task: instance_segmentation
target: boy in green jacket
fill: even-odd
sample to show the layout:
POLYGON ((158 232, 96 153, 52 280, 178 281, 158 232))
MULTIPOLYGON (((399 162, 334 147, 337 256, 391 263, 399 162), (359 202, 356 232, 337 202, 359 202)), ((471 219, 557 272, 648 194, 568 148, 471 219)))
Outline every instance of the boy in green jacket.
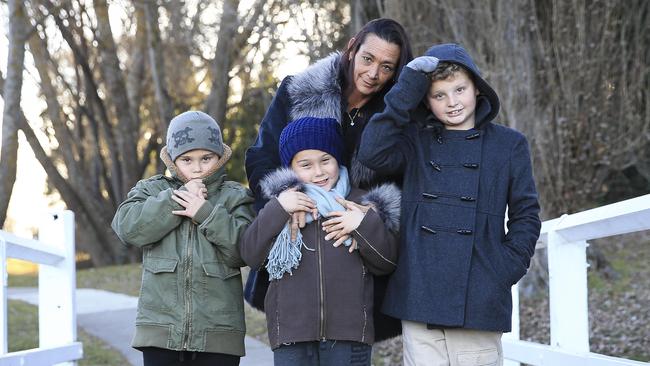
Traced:
POLYGON ((239 267, 244 266, 237 249, 237 242, 253 219, 253 199, 251 193, 239 183, 225 180, 224 166, 231 156, 231 149, 223 143, 220 129, 215 120, 205 113, 190 110, 172 119, 167 134, 167 146, 162 149, 160 156, 173 176, 156 175, 138 182, 118 209, 112 223, 113 229, 126 244, 143 248, 143 274, 136 321, 136 332, 131 345, 143 352, 144 365, 237 365, 244 354, 244 341, 245 331, 241 275, 239 267))

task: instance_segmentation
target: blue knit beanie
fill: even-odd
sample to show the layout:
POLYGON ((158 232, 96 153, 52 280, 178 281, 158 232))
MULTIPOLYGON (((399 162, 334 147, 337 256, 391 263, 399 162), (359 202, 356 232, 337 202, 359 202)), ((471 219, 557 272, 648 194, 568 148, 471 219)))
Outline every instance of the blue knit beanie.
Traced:
POLYGON ((339 124, 335 119, 331 118, 303 117, 289 123, 282 131, 279 140, 279 150, 282 166, 289 166, 294 156, 300 151, 312 149, 323 151, 333 156, 339 164, 342 164, 342 160, 344 148, 343 140, 339 124))

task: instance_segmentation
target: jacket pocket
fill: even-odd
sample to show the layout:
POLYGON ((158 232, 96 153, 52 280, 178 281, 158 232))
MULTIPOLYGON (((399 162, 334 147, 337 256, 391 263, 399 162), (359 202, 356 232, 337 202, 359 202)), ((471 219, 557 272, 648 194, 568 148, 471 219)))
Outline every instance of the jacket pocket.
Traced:
POLYGON ((502 264, 501 269, 503 274, 501 277, 501 283, 506 287, 504 288, 509 289, 515 284, 526 274, 527 268, 523 267, 518 259, 510 247, 510 243, 506 242, 501 242, 500 248, 502 264))
POLYGON ((216 262, 206 262, 202 263, 203 271, 203 300, 207 307, 210 313, 234 312, 243 311, 243 291, 241 279, 241 273, 239 268, 230 267, 223 263, 214 261, 216 262))
POLYGON ((145 257, 143 263, 143 278, 140 299, 143 307, 156 310, 170 311, 178 304, 178 277, 176 273, 178 263, 178 259, 154 257, 145 257))
POLYGON ((225 280, 235 276, 240 275, 240 269, 230 267, 223 263, 219 262, 207 262, 202 264, 205 274, 209 277, 217 277, 223 280, 225 280))

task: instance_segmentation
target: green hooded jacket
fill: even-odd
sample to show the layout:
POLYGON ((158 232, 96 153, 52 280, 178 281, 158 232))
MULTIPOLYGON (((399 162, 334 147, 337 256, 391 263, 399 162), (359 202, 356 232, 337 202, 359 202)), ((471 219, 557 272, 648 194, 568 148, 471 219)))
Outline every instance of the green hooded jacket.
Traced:
POLYGON ((171 199, 173 189, 181 189, 186 179, 178 173, 165 148, 160 155, 172 173, 172 177, 158 175, 142 180, 130 191, 126 200, 119 206, 112 223, 112 228, 126 244, 136 246, 143 250, 143 270, 133 347, 156 347, 175 350, 222 353, 243 356, 245 329, 241 273, 239 268, 245 265, 238 252, 238 241, 253 219, 253 199, 250 191, 238 183, 226 180, 222 164, 203 179, 208 191, 208 197, 193 219, 172 214, 173 210, 183 210, 182 206, 171 199))

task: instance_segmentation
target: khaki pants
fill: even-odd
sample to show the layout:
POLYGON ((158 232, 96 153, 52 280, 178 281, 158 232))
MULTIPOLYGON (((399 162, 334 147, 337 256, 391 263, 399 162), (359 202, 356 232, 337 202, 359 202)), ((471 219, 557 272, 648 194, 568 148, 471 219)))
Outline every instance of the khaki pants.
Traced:
POLYGON ((477 366, 481 365, 498 366, 503 365, 503 357, 501 339, 502 333, 464 329, 428 329, 426 324, 402 320, 403 336, 403 348, 404 366, 477 366))

